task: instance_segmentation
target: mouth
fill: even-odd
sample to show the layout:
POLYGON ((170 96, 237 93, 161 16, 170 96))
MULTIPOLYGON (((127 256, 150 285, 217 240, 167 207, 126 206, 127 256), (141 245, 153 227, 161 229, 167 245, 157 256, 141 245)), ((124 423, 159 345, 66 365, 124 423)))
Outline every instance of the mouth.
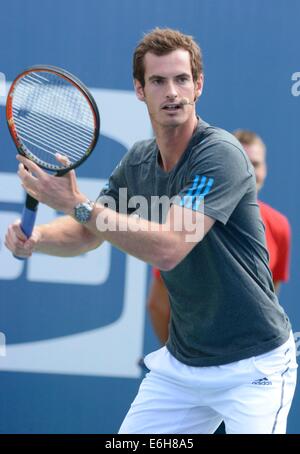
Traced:
POLYGON ((177 111, 181 109, 182 109, 182 103, 167 103, 169 104, 165 104, 162 108, 162 110, 168 111, 171 112, 177 111))

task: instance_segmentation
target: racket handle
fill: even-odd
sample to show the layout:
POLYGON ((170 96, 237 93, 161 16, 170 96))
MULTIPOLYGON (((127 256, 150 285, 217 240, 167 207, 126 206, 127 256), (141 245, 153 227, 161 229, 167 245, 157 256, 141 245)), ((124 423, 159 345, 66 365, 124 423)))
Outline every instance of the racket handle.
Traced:
MULTIPOLYGON (((27 194, 26 201, 23 211, 20 227, 23 232, 26 236, 28 238, 31 236, 34 226, 36 218, 37 212, 38 201, 37 201, 33 198, 27 194)), ((20 260, 24 260, 27 258, 15 256, 14 254, 14 257, 20 260)))
POLYGON ((34 226, 36 218, 37 210, 33 210, 29 209, 25 206, 23 210, 21 224, 20 226, 23 232, 27 237, 28 238, 31 236, 34 226))

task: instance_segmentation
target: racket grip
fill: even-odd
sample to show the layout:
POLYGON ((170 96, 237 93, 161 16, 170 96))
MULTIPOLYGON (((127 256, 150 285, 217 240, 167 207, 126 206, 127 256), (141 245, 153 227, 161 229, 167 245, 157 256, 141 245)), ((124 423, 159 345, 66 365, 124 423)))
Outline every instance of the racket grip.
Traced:
POLYGON ((23 232, 27 237, 28 238, 31 236, 34 226, 36 218, 37 210, 38 209, 32 210, 30 209, 25 206, 23 210, 21 222, 20 226, 23 232))
MULTIPOLYGON (((23 232, 26 236, 28 238, 31 236, 34 226, 36 218, 37 212, 38 201, 37 201, 33 198, 31 196, 27 195, 26 202, 23 210, 20 227, 23 232)), ((15 258, 21 260, 25 260, 26 258, 14 255, 15 258)))

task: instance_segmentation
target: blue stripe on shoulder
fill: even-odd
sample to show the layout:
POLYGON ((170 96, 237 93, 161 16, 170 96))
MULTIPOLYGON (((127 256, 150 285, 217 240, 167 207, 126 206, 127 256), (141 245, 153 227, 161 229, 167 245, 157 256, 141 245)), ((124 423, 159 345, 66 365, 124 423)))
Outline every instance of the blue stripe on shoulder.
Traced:
POLYGON ((214 182, 214 178, 209 178, 209 179, 202 193, 197 194, 196 199, 193 205, 193 210, 198 210, 200 203, 210 191, 212 187, 214 182))
POLYGON ((196 211, 199 207, 200 203, 204 198, 210 191, 212 187, 214 182, 214 178, 207 179, 207 176, 202 176, 200 180, 200 175, 196 175, 191 186, 186 195, 183 196, 180 203, 180 206, 188 208, 191 208, 196 211))

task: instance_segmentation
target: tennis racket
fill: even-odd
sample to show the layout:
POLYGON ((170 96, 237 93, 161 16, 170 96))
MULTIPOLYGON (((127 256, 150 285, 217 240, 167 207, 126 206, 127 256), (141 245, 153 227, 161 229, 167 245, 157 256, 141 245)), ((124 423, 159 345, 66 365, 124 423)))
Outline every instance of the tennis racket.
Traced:
MULTIPOLYGON (((58 67, 43 65, 38 65, 30 68, 18 75, 11 85, 7 98, 6 111, 7 122, 10 133, 19 153, 34 162, 45 170, 59 177, 82 164, 95 147, 98 139, 100 127, 100 117, 96 103, 89 91, 82 82, 68 72, 58 67), (65 165, 57 161, 56 156, 57 152, 67 160, 65 165)), ((34 227, 39 202, 27 194, 20 225, 23 232, 29 238, 34 227)))

